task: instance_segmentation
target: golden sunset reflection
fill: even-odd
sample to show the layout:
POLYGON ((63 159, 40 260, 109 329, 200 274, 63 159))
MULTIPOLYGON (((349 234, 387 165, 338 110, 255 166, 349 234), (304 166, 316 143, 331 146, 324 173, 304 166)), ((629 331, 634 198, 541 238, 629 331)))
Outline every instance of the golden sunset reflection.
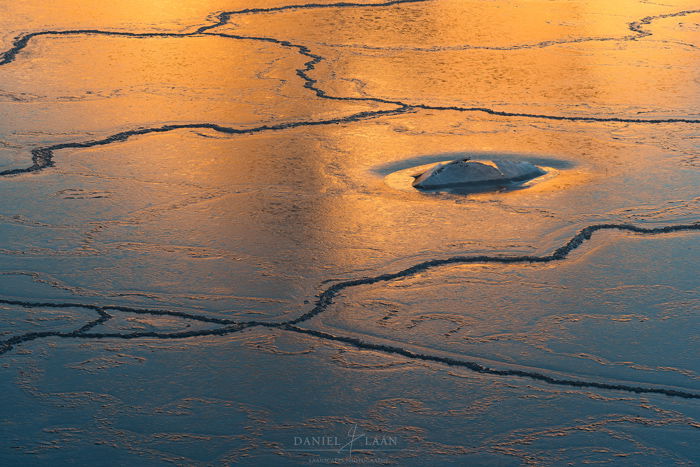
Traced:
MULTIPOLYGON (((632 33, 627 28, 627 23, 652 15, 668 12, 668 6, 625 0, 613 3, 602 0, 583 2, 528 1, 526 6, 517 2, 447 0, 426 3, 408 4, 379 11, 370 9, 348 9, 341 12, 332 9, 320 10, 313 15, 308 15, 302 10, 291 10, 270 15, 240 17, 229 29, 244 34, 262 30, 273 31, 281 37, 300 39, 304 38, 312 43, 335 44, 341 46, 352 46, 349 53, 376 48, 399 49, 453 47, 507 47, 515 45, 537 44, 548 41, 580 39, 589 37, 602 38, 609 37, 622 38, 632 33)), ((674 9, 692 9, 695 5, 691 0, 675 2, 674 9)))
MULTIPOLYGON (((657 201, 670 193, 645 191, 648 170, 663 159, 650 145, 631 151, 629 143, 608 139, 615 124, 543 121, 421 109, 412 115, 258 135, 227 136, 205 129, 142 137, 111 147, 59 152, 61 171, 129 179, 164 186, 160 199, 172 198, 179 209, 140 221, 139 238, 158 238, 171 226, 165 244, 227 251, 233 247, 227 236, 247 239, 238 246, 270 266, 262 257, 274 245, 280 245, 279 257, 294 258, 303 271, 312 257, 320 280, 330 266, 346 273, 430 256, 484 242, 496 249, 533 248, 537 240, 561 229, 563 219, 579 224, 647 197, 657 201), (463 154, 471 151, 527 159, 548 158, 562 166, 541 182, 508 193, 482 193, 465 197, 397 190, 376 173, 378 167, 439 154, 463 154), (208 220, 213 212, 234 208, 233 212, 208 220), (246 232, 229 227, 241 220, 246 232), (262 193, 252 197, 248 194, 254 185, 262 193)), ((301 44, 310 44, 328 58, 307 73, 334 96, 372 96, 433 105, 461 105, 554 114, 591 115, 681 112, 695 100, 685 72, 692 53, 678 48, 670 55, 662 44, 645 41, 595 41, 508 50, 485 39, 504 40, 503 34, 458 25, 465 4, 450 2, 440 7, 431 3, 382 12, 384 16, 400 15, 400 24, 421 29, 420 47, 434 51, 330 47, 317 44, 314 35, 325 34, 342 42, 349 25, 335 24, 337 35, 304 26, 302 11, 244 17, 230 30, 251 35, 258 21, 276 22, 273 28, 301 44), (502 48, 498 50, 439 48, 457 44, 502 48), (644 61, 644 72, 631 71, 644 61)), ((275 43, 202 36, 174 38, 133 38, 77 35, 39 38, 23 53, 33 58, 0 69, 6 83, 5 94, 42 110, 30 113, 32 123, 45 119, 56 128, 119 129, 136 118, 144 127, 159 122, 218 122, 244 128, 258 124, 333 117, 393 106, 367 101, 335 101, 316 97, 295 73, 309 58, 275 43), (89 114, 89 126, 79 124, 89 114)), ((601 4, 558 6, 549 12, 547 3, 526 9, 533 19, 522 22, 524 29, 509 28, 509 41, 558 41, 612 34, 616 25, 626 33, 621 9, 607 12, 603 21, 590 20, 602 14, 601 4)), ((120 204, 143 210, 143 192, 119 182, 120 204)), ((507 25, 516 9, 482 5, 490 24, 507 25)), ((380 47, 412 37, 412 31, 402 28, 375 35, 380 47)), ((361 9, 347 12, 368 29, 384 20, 365 18, 361 9)), ((639 12, 624 11, 624 18, 653 11, 658 7, 643 6, 639 12)), ((119 230, 122 243, 133 244, 132 233, 119 230)), ((291 267, 274 259, 279 274, 291 267)), ((416 166, 443 160, 436 156, 416 166)))
POLYGON ((206 19, 212 12, 234 6, 241 2, 206 0, 115 0, 107 2, 90 2, 82 0, 63 0, 51 2, 34 2, 28 1, 10 2, 3 5, 3 14, 0 23, 3 39, 7 40, 19 32, 25 32, 46 30, 93 29, 106 29, 127 30, 135 32, 148 31, 180 31, 206 23, 206 19))
MULTIPOLYGON (((598 2, 576 3, 529 2, 527 10, 515 4, 456 2, 439 2, 407 7, 401 15, 403 28, 372 30, 377 23, 373 16, 363 17, 361 9, 348 12, 349 17, 329 15, 320 28, 305 24, 303 12, 249 18, 231 30, 244 35, 260 27, 279 31, 301 43, 312 44, 331 58, 319 66, 328 77, 322 84, 336 95, 369 95, 415 103, 438 105, 486 106, 509 111, 584 114, 598 113, 632 115, 646 115, 662 104, 669 115, 693 112, 699 102, 693 81, 687 75, 697 76, 695 52, 691 47, 677 47, 664 43, 664 27, 650 39, 622 40, 639 36, 627 26, 645 17, 667 11, 668 7, 634 2, 598 2), (358 28, 362 29, 363 46, 354 46, 358 28)), ((692 22, 696 14, 674 20, 692 22)), ((399 14, 388 9, 383 15, 399 14)), ((643 27, 653 30, 656 24, 643 27)))
POLYGON ((339 103, 313 98, 307 90, 288 84, 297 79, 294 70, 304 63, 304 58, 282 49, 278 45, 205 36, 174 38, 130 38, 94 35, 87 38, 82 35, 37 38, 23 54, 32 60, 18 60, 0 69, 0 101, 17 111, 5 112, 3 124, 20 132, 30 130, 39 123, 60 132, 79 130, 108 132, 131 126, 135 120, 142 126, 160 125, 164 122, 218 122, 239 127, 256 126, 263 122, 274 122, 326 118, 367 109, 369 105, 350 102, 339 103), (81 53, 71 53, 78 47, 81 53))
POLYGON ((694 465, 698 421, 689 403, 700 396, 697 351, 699 193, 700 15, 696 1, 516 0, 113 0, 25 0, 3 5, 0 26, 0 250, 0 405, 12 408, 0 420, 0 447, 9 464, 258 465, 349 464, 406 465, 694 465), (330 440, 374 431, 406 441, 399 449, 299 450, 306 438, 330 440))

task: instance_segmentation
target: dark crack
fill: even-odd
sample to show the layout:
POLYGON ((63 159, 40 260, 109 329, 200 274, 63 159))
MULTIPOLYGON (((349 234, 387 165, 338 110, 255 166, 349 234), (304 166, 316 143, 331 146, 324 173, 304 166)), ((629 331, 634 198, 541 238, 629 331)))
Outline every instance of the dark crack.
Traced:
MULTIPOLYGON (((239 35, 223 33, 207 33, 211 35, 240 40, 248 40, 278 44, 283 47, 296 49, 298 53, 311 59, 304 64, 304 68, 297 69, 296 73, 304 82, 304 87, 311 90, 320 98, 338 101, 369 102, 388 105, 394 105, 406 112, 418 110, 452 111, 463 112, 478 112, 501 117, 529 118, 560 121, 583 122, 639 123, 648 124, 681 123, 695 124, 700 123, 700 119, 680 118, 646 119, 617 117, 571 116, 562 116, 547 114, 537 114, 533 113, 500 111, 483 107, 441 106, 422 104, 413 104, 397 100, 374 97, 360 97, 334 96, 317 86, 318 81, 308 75, 324 58, 323 56, 313 53, 309 47, 284 40, 268 37, 239 35)), ((666 16, 678 16, 697 12, 693 10, 666 16)))
POLYGON ((564 116, 518 112, 500 111, 488 108, 474 107, 446 106, 435 106, 420 104, 406 104, 406 106, 412 110, 420 109, 427 110, 470 112, 479 112, 497 116, 524 118, 529 118, 559 121, 582 122, 598 122, 655 124, 674 123, 681 123, 696 124, 700 123, 700 119, 678 118, 642 119, 635 118, 615 117, 575 116, 564 116))
MULTIPOLYGON (((0 176, 14 175, 37 171, 53 166, 53 153, 57 150, 69 148, 83 148, 104 145, 125 140, 136 135, 170 131, 183 128, 200 129, 206 128, 230 134, 246 134, 308 126, 355 122, 367 119, 421 110, 475 112, 503 117, 530 118, 556 121, 658 124, 678 123, 695 124, 700 123, 699 119, 680 118, 645 119, 616 117, 570 116, 501 111, 484 107, 440 106, 424 104, 412 104, 397 100, 369 97, 332 96, 316 85, 318 81, 308 75, 325 57, 314 53, 306 46, 270 37, 240 35, 208 32, 226 24, 235 15, 250 14, 300 9, 337 8, 360 8, 383 7, 407 3, 419 3, 431 0, 395 0, 382 3, 370 4, 343 2, 327 4, 309 4, 291 5, 269 8, 256 8, 218 13, 216 23, 204 26, 191 33, 126 32, 83 29, 56 31, 52 30, 30 33, 16 38, 11 48, 0 55, 0 66, 11 63, 34 37, 53 35, 102 35, 141 38, 148 37, 175 37, 214 36, 232 39, 272 43, 288 48, 295 49, 298 53, 311 59, 304 64, 304 68, 297 69, 296 73, 304 82, 304 87, 315 93, 320 98, 338 101, 367 102, 397 106, 395 110, 368 111, 341 118, 316 121, 304 121, 261 126, 249 129, 237 129, 210 123, 191 123, 125 131, 100 140, 84 142, 64 143, 32 150, 32 165, 26 168, 10 169, 0 172, 0 176)), ((632 37, 622 38, 631 40, 653 35, 642 28, 657 19, 681 16, 700 12, 700 10, 686 10, 684 11, 647 17, 629 24, 628 28, 636 34, 632 37)), ((551 45, 558 42, 552 40, 551 45)))
POLYGON ((565 259, 570 253, 592 237, 593 233, 600 230, 619 230, 645 234, 657 234, 684 231, 700 231, 700 222, 695 224, 677 225, 652 228, 647 228, 626 224, 599 224, 588 226, 577 233, 571 240, 548 256, 530 256, 526 255, 510 256, 491 256, 487 255, 465 256, 459 256, 443 259, 435 259, 419 263, 400 271, 376 276, 337 283, 329 287, 320 294, 315 306, 312 310, 289 322, 293 325, 306 321, 324 312, 333 303, 333 299, 344 289, 361 285, 369 285, 412 276, 418 273, 447 265, 481 263, 511 264, 522 263, 546 263, 565 259))
MULTIPOLYGON (((165 125, 160 127, 142 128, 121 132, 102 139, 83 142, 62 143, 32 150, 32 166, 25 168, 8 169, 0 172, 0 176, 6 176, 39 171, 54 165, 53 158, 55 150, 95 147, 124 141, 133 136, 155 133, 161 133, 181 129, 209 129, 223 133, 240 135, 288 129, 306 126, 317 126, 355 122, 380 117, 405 113, 418 110, 454 111, 461 112, 479 112, 502 117, 531 118, 560 121, 585 122, 640 123, 652 124, 679 123, 697 124, 700 120, 684 118, 644 119, 614 117, 568 116, 500 111, 488 108, 452 106, 436 106, 424 104, 412 104, 401 101, 374 97, 358 97, 334 96, 317 86, 318 81, 308 75, 325 57, 314 53, 306 46, 275 38, 256 36, 245 36, 232 34, 199 32, 195 33, 139 33, 87 30, 47 31, 26 35, 15 41, 15 47, 1 55, 0 65, 11 62, 19 51, 26 46, 30 39, 40 35, 59 34, 63 35, 76 34, 96 34, 135 37, 190 37, 196 34, 277 44, 283 47, 294 49, 300 54, 309 58, 302 68, 296 70, 296 75, 304 81, 304 87, 315 93, 317 97, 336 101, 365 102, 396 106, 396 109, 360 112, 349 116, 332 119, 313 121, 300 121, 261 126, 245 129, 229 127, 212 123, 189 123, 165 125)), ((664 16, 677 16, 696 12, 688 11, 664 16)), ((424 0, 404 0, 407 2, 424 0)), ((650 21, 652 16, 644 19, 650 21)))
POLYGON ((407 112, 408 108, 357 112, 348 116, 330 119, 289 122, 270 125, 265 125, 249 128, 239 128, 229 127, 212 123, 189 123, 164 125, 159 127, 142 128, 120 132, 102 139, 79 142, 61 143, 41 148, 32 149, 32 165, 25 168, 8 169, 0 172, 0 176, 5 176, 36 172, 55 165, 53 158, 55 151, 66 149, 81 149, 107 145, 119 142, 123 142, 135 136, 157 133, 163 133, 183 129, 207 129, 226 134, 237 135, 255 134, 270 131, 276 131, 296 128, 348 123, 407 112))
POLYGON ((307 4, 290 5, 268 8, 252 8, 240 10, 222 12, 216 15, 217 22, 203 26, 190 33, 175 33, 145 32, 141 33, 117 31, 109 31, 93 29, 55 30, 40 31, 26 34, 15 38, 10 49, 0 54, 0 66, 14 61, 18 53, 28 46, 29 42, 35 37, 54 35, 105 35, 141 38, 152 37, 190 37, 204 34, 209 31, 226 25, 232 16, 250 14, 277 12, 287 10, 331 8, 348 8, 352 7, 361 8, 383 7, 402 4, 427 2, 433 0, 394 0, 381 3, 369 4, 350 2, 343 2, 324 4, 311 3, 307 4))
POLYGON ((637 38, 647 37, 653 35, 652 31, 645 30, 644 27, 649 25, 656 20, 668 18, 686 16, 690 14, 695 14, 700 13, 700 9, 693 9, 691 10, 686 10, 677 12, 648 16, 637 21, 629 23, 628 28, 633 32, 637 34, 637 38))
POLYGON ((114 31, 108 31, 93 29, 78 29, 74 30, 53 30, 34 32, 15 38, 11 48, 0 54, 0 65, 5 65, 13 62, 19 53, 28 46, 29 42, 34 38, 44 36, 90 35, 101 35, 139 38, 156 37, 191 37, 195 33, 165 33, 147 32, 141 33, 114 31))
POLYGON ((448 357, 418 353, 401 347, 370 343, 354 337, 340 336, 312 329, 302 328, 297 325, 323 313, 333 304, 333 299, 342 291, 349 288, 408 277, 434 268, 456 264, 487 263, 497 264, 544 263, 564 260, 574 250, 590 239, 595 232, 603 230, 617 230, 649 235, 654 235, 685 231, 700 231, 700 223, 647 228, 626 224, 598 224, 589 226, 581 230, 565 244, 547 256, 491 256, 487 255, 459 256, 422 262, 400 271, 338 283, 330 286, 321 293, 313 309, 293 320, 274 322, 251 321, 239 322, 227 319, 207 317, 179 311, 144 309, 120 306, 103 306, 74 303, 46 303, 0 299, 0 303, 30 308, 50 307, 55 308, 82 308, 98 311, 99 318, 74 331, 69 332, 47 331, 22 334, 0 342, 0 355, 8 352, 19 344, 43 338, 110 339, 124 339, 128 340, 140 338, 171 339, 180 339, 210 336, 221 336, 257 327, 277 329, 312 336, 324 340, 344 343, 358 348, 400 355, 410 359, 432 362, 463 368, 479 373, 497 376, 509 376, 527 378, 554 385, 622 391, 641 394, 648 393, 699 400, 700 394, 664 388, 604 383, 579 379, 566 379, 556 378, 537 372, 514 369, 494 369, 475 362, 448 357), (108 310, 132 313, 168 316, 222 325, 218 328, 168 333, 150 331, 127 333, 89 333, 88 331, 112 318, 108 310))
MULTIPOLYGON (((588 226, 576 234, 571 240, 548 256, 491 256, 487 255, 459 256, 422 262, 401 271, 336 283, 320 293, 314 308, 293 320, 279 322, 239 321, 207 317, 179 311, 143 309, 120 306, 103 306, 75 303, 47 303, 0 299, 0 303, 28 308, 81 308, 95 311, 98 317, 72 332, 51 331, 26 333, 0 341, 0 354, 7 353, 19 344, 49 337, 76 339, 182 339, 209 336, 220 336, 256 327, 272 328, 311 336, 329 341, 344 343, 358 348, 400 355, 413 360, 420 360, 465 368, 475 372, 497 376, 512 376, 532 379, 549 384, 623 391, 635 393, 652 393, 684 398, 700 398, 700 394, 670 389, 605 383, 572 379, 560 379, 535 372, 513 369, 493 369, 470 361, 441 356, 417 353, 401 347, 369 343, 353 337, 338 336, 320 331, 302 328, 297 325, 323 313, 332 305, 335 297, 348 288, 393 280, 447 265, 475 263, 509 264, 528 263, 545 263, 563 260, 599 230, 618 230, 651 235, 683 231, 700 231, 700 223, 647 228, 624 224, 601 224, 588 226), (127 333, 110 333, 88 332, 112 318, 110 311, 167 316, 209 323, 221 326, 210 329, 165 333, 150 331, 127 333)), ((394 0, 381 3, 370 4, 346 2, 323 4, 314 3, 265 8, 254 8, 218 13, 215 23, 201 27, 190 33, 139 33, 84 29, 61 31, 40 31, 16 37, 11 48, 0 55, 0 65, 10 64, 34 37, 54 35, 104 35, 141 38, 152 37, 190 37, 206 35, 271 43, 296 51, 310 59, 296 73, 304 82, 304 87, 315 93, 318 97, 340 101, 367 102, 396 106, 396 109, 359 112, 345 117, 314 121, 300 121, 246 128, 234 128, 211 123, 196 123, 174 124, 125 131, 97 140, 57 144, 32 150, 32 166, 21 169, 13 169, 0 172, 4 176, 38 171, 54 165, 53 156, 57 150, 95 147, 125 141, 134 136, 184 129, 208 129, 227 134, 243 135, 302 127, 347 123, 419 110, 479 112, 497 116, 567 121, 638 123, 656 124, 663 123, 700 123, 700 120, 684 118, 642 119, 611 117, 561 116, 553 115, 499 111, 490 108, 409 104, 401 101, 371 97, 354 97, 332 96, 316 85, 319 81, 308 75, 324 58, 312 52, 308 47, 280 39, 209 32, 225 25, 236 15, 276 12, 286 10, 329 8, 366 8, 425 2, 430 0, 394 0)), ((633 40, 652 35, 643 27, 658 19, 700 13, 700 9, 679 12, 647 17, 629 24, 629 29, 635 34, 622 39, 633 40)), ((539 46, 555 45, 557 40, 534 45, 539 46)), ((609 40, 606 38, 593 38, 590 40, 609 40)))
POLYGON ((239 10, 222 12, 216 15, 217 22, 213 24, 200 27, 194 33, 202 33, 220 27, 225 26, 233 16, 250 14, 269 13, 292 10, 313 9, 340 8, 360 8, 383 7, 413 3, 423 3, 433 0, 392 0, 381 3, 369 3, 347 2, 327 3, 329 4, 316 3, 298 4, 264 8, 250 8, 239 10))
MULTIPOLYGON (((404 51, 429 52, 473 50, 511 51, 518 50, 544 48, 560 45, 584 43, 590 42, 632 41, 654 35, 651 31, 644 30, 642 26, 649 25, 655 20, 673 17, 678 17, 700 13, 700 10, 685 10, 683 11, 646 17, 640 20, 628 23, 628 29, 634 34, 625 36, 587 37, 555 40, 545 40, 539 42, 498 46, 472 45, 468 44, 449 46, 415 47, 387 46, 371 46, 364 44, 341 44, 321 43, 321 45, 337 48, 349 48, 382 51, 404 51)), ((696 47, 692 44, 677 42, 682 45, 696 47)))
POLYGON ((353 337, 339 336, 316 330, 301 328, 290 324, 281 328, 298 333, 313 336, 321 339, 344 343, 363 350, 371 350, 398 355, 411 359, 444 364, 453 367, 458 367, 467 369, 477 373, 499 376, 512 376, 532 379, 554 385, 559 385, 582 388, 587 387, 636 393, 652 393, 675 397, 691 399, 700 399, 700 394, 664 388, 636 386, 621 384, 614 384, 572 379, 561 379, 530 371, 509 369, 500 370, 484 366, 475 362, 442 356, 422 354, 400 347, 371 343, 353 337))

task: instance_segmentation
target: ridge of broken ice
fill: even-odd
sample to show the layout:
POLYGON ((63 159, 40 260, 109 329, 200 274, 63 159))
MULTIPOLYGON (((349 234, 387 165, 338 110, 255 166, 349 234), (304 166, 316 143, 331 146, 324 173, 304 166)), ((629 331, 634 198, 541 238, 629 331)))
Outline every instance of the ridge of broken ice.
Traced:
POLYGON ((526 161, 499 160, 485 161, 473 161, 469 158, 439 164, 420 174, 414 176, 416 180, 411 184, 417 189, 430 189, 454 186, 460 186, 477 185, 481 186, 490 184, 497 185, 510 182, 525 181, 544 175, 546 172, 540 168, 526 161))

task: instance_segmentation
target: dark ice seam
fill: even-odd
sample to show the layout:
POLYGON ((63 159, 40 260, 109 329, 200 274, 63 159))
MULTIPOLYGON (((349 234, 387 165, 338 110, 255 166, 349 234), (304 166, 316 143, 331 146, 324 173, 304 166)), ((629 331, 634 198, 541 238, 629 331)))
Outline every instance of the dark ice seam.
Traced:
MULTIPOLYGON (((599 230, 620 230, 651 235, 674 232, 700 230, 700 223, 647 228, 624 224, 599 224, 586 227, 565 244, 548 256, 459 256, 422 262, 398 272, 336 283, 321 293, 313 309, 295 319, 276 323, 255 321, 241 322, 218 318, 212 318, 184 312, 74 303, 48 303, 0 299, 0 303, 28 308, 79 308, 93 310, 99 315, 96 319, 73 331, 67 332, 53 331, 25 333, 0 342, 0 354, 7 353, 19 344, 47 337, 93 339, 134 339, 138 338, 179 339, 216 335, 220 336, 255 327, 274 328, 347 344, 358 348, 400 355, 410 359, 440 363, 490 375, 525 377, 549 384, 623 391, 635 393, 652 393, 691 399, 700 398, 700 394, 661 388, 611 384, 580 380, 554 378, 537 372, 509 369, 498 370, 465 360, 417 353, 400 347, 369 343, 353 337, 338 336, 320 331, 302 328, 296 325, 325 312, 332 304, 335 297, 344 289, 407 277, 437 267, 455 264, 486 263, 506 264, 529 263, 545 263, 564 259, 599 230), (213 329, 167 333, 154 332, 112 333, 87 332, 113 318, 107 310, 154 315, 172 316, 224 326, 213 329)), ((346 123, 418 110, 480 112, 498 116, 530 118, 565 121, 639 123, 700 123, 700 120, 681 118, 651 119, 635 119, 612 117, 580 117, 498 111, 489 108, 408 104, 400 101, 368 97, 344 97, 332 96, 316 86, 317 81, 307 74, 325 58, 312 52, 308 47, 279 39, 207 32, 225 25, 235 15, 276 12, 285 10, 327 8, 365 8, 424 2, 430 0, 395 0, 382 3, 370 4, 343 2, 331 4, 305 4, 266 8, 254 8, 218 13, 216 23, 202 27, 191 33, 139 33, 106 31, 91 29, 34 32, 16 38, 11 48, 0 55, 0 66, 12 62, 34 37, 49 35, 65 35, 84 34, 135 37, 191 37, 199 35, 212 35, 234 39, 267 42, 295 49, 301 54, 312 59, 295 72, 304 82, 304 87, 314 91, 319 98, 349 101, 362 101, 396 105, 397 109, 360 112, 346 117, 315 121, 303 121, 260 126, 247 129, 234 128, 210 123, 175 124, 124 131, 102 139, 83 142, 63 143, 32 150, 32 166, 22 169, 13 169, 0 172, 0 176, 12 175, 38 171, 53 165, 54 151, 71 148, 88 148, 124 141, 133 136, 184 129, 208 129, 229 134, 250 134, 301 127, 346 123)), ((674 13, 646 17, 627 26, 637 34, 632 40, 653 35, 642 28, 655 20, 700 12, 700 10, 688 10, 674 13)))
POLYGON ((240 322, 232 320, 202 316, 186 312, 115 306, 104 306, 76 303, 55 303, 0 299, 0 303, 28 308, 82 308, 96 311, 100 317, 82 327, 70 332, 51 331, 25 333, 0 342, 0 354, 7 353, 19 344, 47 337, 86 339, 135 339, 139 338, 180 339, 208 336, 221 336, 256 327, 272 328, 306 335, 329 341, 344 343, 360 349, 376 351, 403 356, 410 359, 437 363, 466 369, 479 373, 497 376, 510 376, 527 378, 553 385, 622 391, 640 394, 646 393, 691 399, 700 399, 700 394, 691 392, 664 388, 604 383, 584 380, 555 378, 538 372, 513 369, 495 369, 468 360, 418 353, 401 347, 367 342, 354 337, 340 336, 321 331, 299 327, 297 325, 323 313, 332 305, 335 297, 345 289, 408 277, 434 268, 457 264, 491 263, 497 264, 545 263, 563 260, 574 250, 590 239, 594 232, 604 230, 617 230, 649 235, 654 235, 686 231, 700 231, 700 223, 646 228, 627 224, 598 224, 589 226, 581 230, 565 244, 546 256, 491 256, 487 255, 459 256, 422 262, 397 272, 337 283, 321 292, 313 309, 293 320, 278 322, 246 321, 240 322), (149 331, 128 333, 111 333, 87 332, 111 319, 110 310, 133 313, 176 317, 223 326, 211 329, 166 333, 149 331))
MULTIPOLYGON (((186 128, 209 129, 231 134, 247 134, 309 126, 356 122, 367 119, 422 110, 469 112, 476 112, 503 117, 528 118, 557 121, 656 124, 678 123, 697 124, 700 120, 688 118, 670 118, 646 119, 615 117, 569 116, 503 111, 482 107, 444 106, 405 103, 401 101, 374 97, 351 97, 333 96, 317 86, 318 81, 307 74, 325 58, 312 52, 308 47, 283 40, 273 38, 209 32, 214 29, 226 25, 232 16, 288 10, 330 8, 360 8, 383 7, 408 3, 419 3, 431 0, 396 0, 382 3, 370 4, 344 2, 329 4, 310 4, 292 5, 270 8, 254 8, 218 13, 216 23, 203 26, 191 33, 174 33, 105 31, 96 29, 52 30, 29 33, 15 38, 11 48, 0 54, 0 66, 11 63, 34 37, 52 35, 101 35, 142 38, 151 37, 189 37, 209 35, 233 39, 273 43, 286 48, 296 49, 298 53, 311 59, 304 64, 304 68, 297 69, 296 73, 304 82, 304 87, 312 91, 320 98, 339 101, 370 102, 398 106, 392 110, 368 111, 341 118, 318 121, 302 121, 272 125, 265 125, 250 129, 237 129, 210 123, 191 123, 125 131, 101 140, 58 144, 31 150, 33 164, 29 167, 0 171, 0 177, 38 171, 54 165, 53 159, 54 151, 69 148, 83 148, 103 145, 126 140, 131 136, 186 128)), ((657 19, 681 16, 700 12, 700 10, 686 10, 678 12, 646 17, 627 26, 637 35, 624 39, 633 40, 653 35, 642 28, 647 25, 657 19)))

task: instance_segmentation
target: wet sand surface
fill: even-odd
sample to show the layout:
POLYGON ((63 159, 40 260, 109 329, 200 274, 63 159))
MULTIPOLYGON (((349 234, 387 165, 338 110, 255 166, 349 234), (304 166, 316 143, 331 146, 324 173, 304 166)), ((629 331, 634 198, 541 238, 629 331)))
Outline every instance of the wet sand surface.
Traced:
POLYGON ((694 2, 514 1, 419 0, 292 3, 277 1, 60 1, 49 4, 32 0, 6 5, 0 23, 0 306, 2 404, 0 461, 5 465, 305 465, 311 462, 404 465, 692 465, 698 461, 700 370, 698 357, 700 169, 700 11, 694 2), (476 193, 420 192, 409 186, 416 169, 465 156, 532 162, 550 172, 519 190, 476 193))

